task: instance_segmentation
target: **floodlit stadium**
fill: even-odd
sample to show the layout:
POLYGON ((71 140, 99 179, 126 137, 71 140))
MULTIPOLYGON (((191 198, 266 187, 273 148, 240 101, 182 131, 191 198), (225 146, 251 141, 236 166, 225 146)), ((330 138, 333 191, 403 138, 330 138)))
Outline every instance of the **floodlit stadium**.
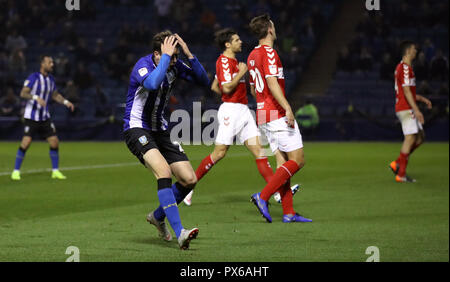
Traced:
POLYGON ((0 1, 0 262, 235 262, 239 263, 258 262, 449 262, 449 64, 448 1, 274 0, 243 1, 167 0, 0 1))

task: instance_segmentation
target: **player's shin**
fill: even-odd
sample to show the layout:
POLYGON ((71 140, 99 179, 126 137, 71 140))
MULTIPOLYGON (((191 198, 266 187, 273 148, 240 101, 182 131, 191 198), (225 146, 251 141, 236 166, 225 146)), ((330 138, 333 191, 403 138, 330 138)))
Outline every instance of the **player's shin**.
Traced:
POLYGON ((58 148, 50 148, 49 153, 52 165, 52 169, 54 170, 58 170, 59 168, 59 152, 58 148))
POLYGON ((163 210, 166 215, 169 222, 178 239, 183 228, 181 221, 177 204, 175 198, 174 194, 171 188, 171 178, 163 178, 158 180, 158 198, 163 210))
POLYGON ((26 149, 19 147, 18 152, 17 150, 15 165, 14 170, 20 170, 21 166, 22 163, 26 153, 26 149))
POLYGON ((195 173, 196 173, 197 181, 198 181, 214 166, 215 162, 212 160, 211 155, 208 155, 208 156, 204 158, 198 167, 195 173))
POLYGON ((290 180, 288 180, 279 190, 281 198, 282 204, 283 214, 285 215, 290 214, 294 216, 295 212, 293 208, 293 196, 290 185, 291 185, 290 180))
POLYGON ((300 169, 298 165, 294 160, 290 160, 285 162, 282 166, 278 168, 273 176, 269 182, 262 191, 260 196, 264 201, 268 201, 271 196, 289 179, 300 169))

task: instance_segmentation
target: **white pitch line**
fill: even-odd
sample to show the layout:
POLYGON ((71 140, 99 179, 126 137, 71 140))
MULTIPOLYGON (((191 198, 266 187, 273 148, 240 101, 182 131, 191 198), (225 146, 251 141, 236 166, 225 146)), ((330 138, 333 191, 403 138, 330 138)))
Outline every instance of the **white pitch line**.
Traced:
MULTIPOLYGON (((112 164, 106 164, 82 166, 65 167, 61 167, 60 170, 63 171, 80 170, 93 169, 97 169, 112 168, 116 167, 135 166, 141 165, 141 163, 137 161, 137 162, 122 163, 112 164)), ((27 170, 21 171, 21 174, 31 174, 36 173, 51 172, 52 170, 51 168, 48 168, 44 169, 37 169, 27 170)), ((238 153, 236 154, 230 154, 225 157, 229 158, 247 156, 251 157, 251 153, 238 153)), ((9 171, 7 172, 0 172, 0 176, 10 175, 13 171, 9 171)), ((198 158, 193 158, 189 160, 195 160, 202 160, 198 158)))

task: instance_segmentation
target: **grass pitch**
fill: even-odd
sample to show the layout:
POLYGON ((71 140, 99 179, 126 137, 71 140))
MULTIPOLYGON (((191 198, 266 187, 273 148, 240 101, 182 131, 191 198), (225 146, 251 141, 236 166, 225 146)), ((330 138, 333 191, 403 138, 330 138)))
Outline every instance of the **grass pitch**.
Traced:
MULTIPOLYGON (((28 151, 22 167, 22 181, 12 182, 9 175, 13 167, 18 143, 0 143, 0 261, 64 261, 70 256, 65 254, 67 246, 77 246, 80 251, 80 261, 296 261, 349 261, 364 262, 369 256, 364 253, 369 246, 377 246, 380 252, 380 261, 449 261, 449 143, 425 143, 410 159, 408 173, 419 181, 414 184, 397 184, 387 166, 389 162, 398 156, 400 143, 305 143, 306 167, 294 176, 292 183, 302 183, 302 189, 294 196, 294 209, 315 221, 309 224, 283 224, 281 205, 272 202, 270 209, 274 222, 267 224, 249 201, 251 194, 261 190, 264 183, 250 154, 241 146, 232 146, 227 157, 214 167, 197 186, 191 208, 180 204, 180 213, 184 227, 198 227, 200 231, 198 239, 194 240, 189 251, 180 251, 175 240, 169 243, 159 239, 155 228, 145 221, 146 214, 158 205, 155 179, 128 151, 124 143, 80 143, 62 142, 60 148, 60 167, 68 178, 64 181, 50 180, 50 171, 45 171, 50 165, 47 143, 34 142, 28 151)), ((213 148, 204 146, 183 146, 195 168, 213 148)))

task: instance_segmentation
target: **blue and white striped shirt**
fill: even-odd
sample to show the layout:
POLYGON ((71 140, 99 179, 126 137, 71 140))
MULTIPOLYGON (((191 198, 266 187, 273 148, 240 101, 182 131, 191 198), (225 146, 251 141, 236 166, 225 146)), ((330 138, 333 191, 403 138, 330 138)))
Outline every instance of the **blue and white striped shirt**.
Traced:
POLYGON ((156 82, 157 85, 154 90, 149 90, 144 87, 144 82, 149 75, 158 68, 153 61, 153 54, 140 58, 131 72, 124 117, 124 131, 133 128, 142 128, 154 131, 165 131, 168 127, 168 123, 163 116, 170 97, 176 79, 179 78, 205 86, 209 85, 209 80, 205 71, 199 62, 196 57, 189 59, 190 67, 178 59, 174 66, 167 69, 161 69, 165 74, 161 81, 156 82))
POLYGON ((31 95, 36 95, 42 99, 46 102, 46 106, 42 107, 36 100, 28 100, 25 108, 24 115, 24 119, 29 119, 35 121, 44 121, 50 118, 49 107, 48 108, 49 100, 56 88, 54 77, 50 75, 45 76, 39 72, 35 72, 30 75, 24 83, 24 87, 29 87, 31 90, 31 95))

